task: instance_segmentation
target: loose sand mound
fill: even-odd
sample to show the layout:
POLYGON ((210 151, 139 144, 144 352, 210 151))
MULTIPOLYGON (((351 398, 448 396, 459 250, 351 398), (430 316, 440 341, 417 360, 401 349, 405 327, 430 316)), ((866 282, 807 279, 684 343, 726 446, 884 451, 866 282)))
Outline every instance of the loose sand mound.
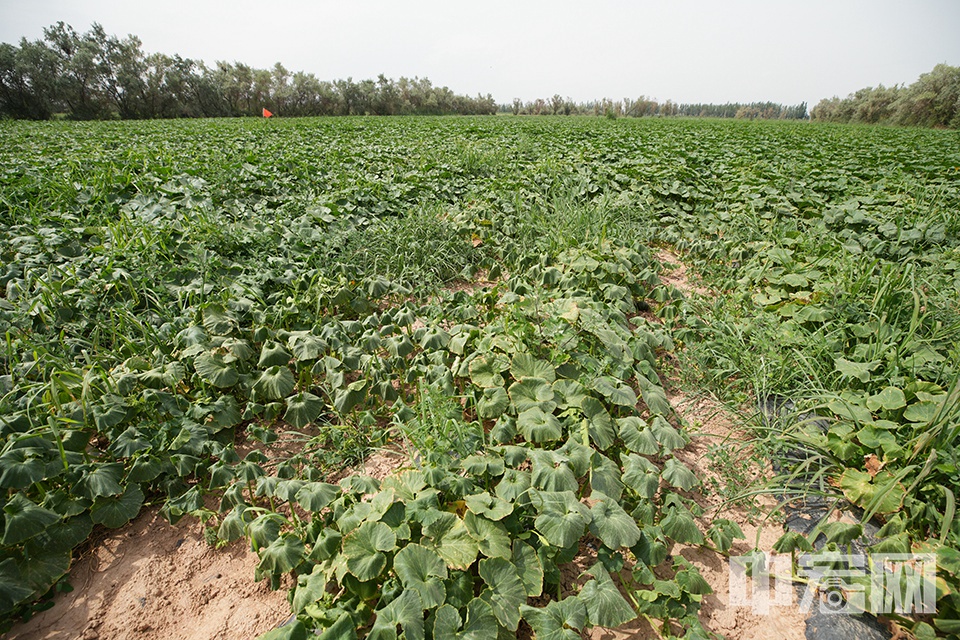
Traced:
POLYGON ((290 615, 285 591, 271 591, 266 581, 255 583, 253 577, 258 558, 242 541, 220 550, 213 549, 203 539, 201 526, 196 519, 187 518, 172 527, 152 508, 124 527, 105 536, 74 563, 69 579, 75 591, 58 596, 54 607, 15 627, 6 637, 21 640, 106 640, 132 638, 151 640, 250 639, 284 622, 290 615))

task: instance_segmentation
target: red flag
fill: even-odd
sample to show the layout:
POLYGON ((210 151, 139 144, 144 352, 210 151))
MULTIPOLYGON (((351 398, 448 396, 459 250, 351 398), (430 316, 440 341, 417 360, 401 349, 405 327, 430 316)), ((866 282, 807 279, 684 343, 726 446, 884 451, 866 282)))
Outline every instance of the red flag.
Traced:
POLYGON ((268 118, 273 116, 274 114, 264 107, 262 110, 262 114, 264 118, 268 118))

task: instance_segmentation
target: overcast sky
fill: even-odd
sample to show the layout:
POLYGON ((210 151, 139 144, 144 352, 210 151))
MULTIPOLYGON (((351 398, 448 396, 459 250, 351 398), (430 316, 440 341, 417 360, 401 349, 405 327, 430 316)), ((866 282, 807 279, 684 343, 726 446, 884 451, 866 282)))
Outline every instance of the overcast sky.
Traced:
POLYGON ((270 67, 279 60, 291 71, 310 71, 321 79, 420 76, 464 94, 491 93, 499 103, 559 94, 581 100, 647 96, 681 102, 745 102, 766 100, 790 104, 847 94, 865 86, 908 84, 940 62, 960 66, 960 0, 638 0, 471 1, 327 0, 0 0, 0 41, 17 44, 21 37, 41 39, 43 28, 61 20, 84 32, 97 21, 111 34, 140 36, 145 51, 180 55, 213 63, 218 60, 239 61, 258 67, 270 67))

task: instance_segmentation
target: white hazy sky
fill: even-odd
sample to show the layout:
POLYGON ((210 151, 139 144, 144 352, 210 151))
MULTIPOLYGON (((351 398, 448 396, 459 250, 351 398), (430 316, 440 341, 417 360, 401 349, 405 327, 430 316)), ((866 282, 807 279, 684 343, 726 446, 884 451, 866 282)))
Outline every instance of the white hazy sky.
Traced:
POLYGON ((110 35, 139 35, 147 52, 175 53, 212 64, 217 60, 240 61, 256 67, 269 67, 279 60, 291 71, 310 71, 322 79, 420 76, 464 94, 491 93, 499 103, 561 94, 579 100, 647 96, 681 102, 744 102, 766 100, 790 104, 847 94, 865 86, 908 84, 940 62, 960 66, 960 0, 635 0, 482 0, 469 3, 427 0, 228 0, 0 0, 0 41, 17 44, 21 37, 41 39, 43 28, 62 20, 82 32, 98 21, 110 35))

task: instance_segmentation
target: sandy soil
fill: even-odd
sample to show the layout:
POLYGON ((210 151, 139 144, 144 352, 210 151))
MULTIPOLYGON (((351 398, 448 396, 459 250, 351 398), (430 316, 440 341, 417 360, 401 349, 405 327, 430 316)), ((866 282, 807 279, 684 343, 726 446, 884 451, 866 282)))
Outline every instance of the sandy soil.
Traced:
POLYGON ((688 268, 674 252, 666 248, 659 248, 656 254, 656 258, 662 265, 664 270, 659 275, 661 280, 666 284, 671 285, 688 295, 695 293, 697 294, 709 296, 711 292, 691 280, 688 274, 688 268))
MULTIPOLYGON (((678 545, 674 550, 696 565, 715 593, 704 598, 700 617, 706 627, 712 631, 723 634, 729 640, 747 640, 773 638, 802 640, 805 636, 805 615, 793 607, 774 607, 765 615, 757 615, 748 607, 730 607, 728 598, 730 574, 727 558, 706 550, 678 545)), ((735 426, 729 413, 715 400, 708 396, 690 397, 677 394, 670 398, 671 402, 688 425, 699 425, 699 433, 683 451, 678 453, 678 457, 692 466, 699 477, 704 480, 717 475, 707 455, 710 445, 741 446, 746 435, 735 426)), ((697 503, 706 510, 702 523, 705 529, 713 518, 727 518, 737 523, 745 535, 745 540, 736 541, 730 552, 732 556, 742 555, 756 548, 771 555, 773 545, 783 532, 782 524, 752 516, 745 507, 724 507, 715 495, 700 494, 695 496, 697 503)), ((776 505, 773 499, 760 497, 756 501, 765 514, 776 505)), ((754 466, 749 472, 756 477, 769 474, 770 470, 754 466)))
POLYGON ((255 637, 283 623, 290 615, 285 590, 271 591, 266 581, 255 583, 253 577, 258 558, 242 540, 218 551, 204 542, 201 525, 196 519, 186 518, 175 526, 170 525, 151 507, 125 527, 110 532, 88 552, 75 561, 70 578, 74 591, 58 596, 54 607, 15 627, 6 637, 21 640, 105 640, 125 638, 152 640, 246 639, 255 637))

